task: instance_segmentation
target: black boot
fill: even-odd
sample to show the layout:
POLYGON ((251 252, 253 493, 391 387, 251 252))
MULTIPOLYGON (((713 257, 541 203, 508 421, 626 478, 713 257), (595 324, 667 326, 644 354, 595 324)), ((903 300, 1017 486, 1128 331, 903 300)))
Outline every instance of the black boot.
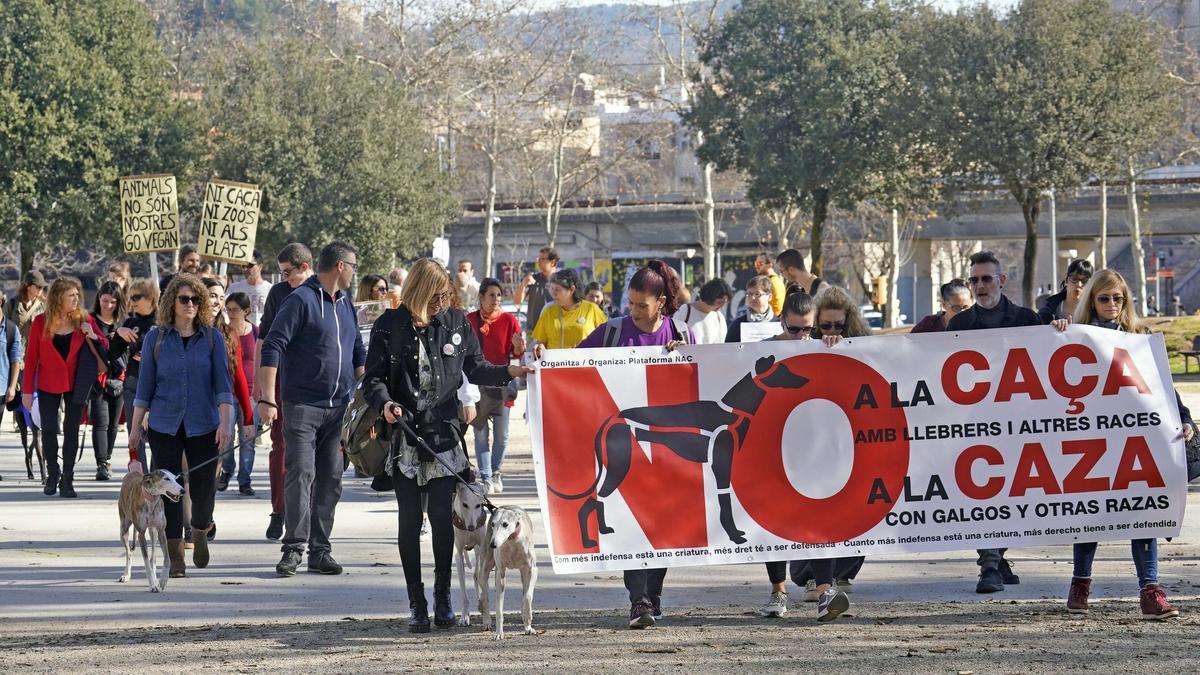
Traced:
POLYGON ((73 475, 67 474, 62 477, 59 487, 60 496, 64 498, 76 498, 77 494, 73 487, 73 475))
POLYGON ((48 496, 56 494, 61 474, 57 466, 48 467, 46 479, 44 487, 44 494, 48 496))
POLYGON ((448 577, 444 581, 440 579, 435 581, 434 600, 434 624, 440 628, 451 627, 456 624, 456 616, 452 608, 450 586, 448 577))
POLYGON ((415 633, 427 633, 431 630, 423 584, 415 584, 407 587, 410 604, 410 618, 408 622, 409 631, 415 633))

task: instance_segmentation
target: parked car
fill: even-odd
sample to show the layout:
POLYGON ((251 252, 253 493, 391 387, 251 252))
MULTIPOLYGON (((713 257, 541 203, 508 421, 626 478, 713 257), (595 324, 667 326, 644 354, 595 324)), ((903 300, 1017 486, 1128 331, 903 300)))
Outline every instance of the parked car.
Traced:
MULTIPOLYGON (((871 328, 877 330, 883 328, 884 320, 882 313, 876 310, 872 304, 865 304, 860 307, 861 314, 871 328)), ((907 315, 902 313, 899 315, 899 323, 903 324, 907 323, 907 315)))

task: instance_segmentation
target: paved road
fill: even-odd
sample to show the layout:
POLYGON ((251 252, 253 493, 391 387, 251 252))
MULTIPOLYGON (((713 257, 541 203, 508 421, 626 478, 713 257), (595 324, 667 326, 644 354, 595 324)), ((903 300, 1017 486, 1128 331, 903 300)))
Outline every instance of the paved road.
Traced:
MULTIPOLYGON (((45 644, 45 639, 107 643, 107 631, 138 626, 168 626, 186 636, 191 627, 256 625, 255 632, 286 630, 265 625, 306 625, 318 633, 351 617, 364 632, 402 633, 396 619, 408 613, 396 546, 394 497, 372 492, 366 481, 347 477, 334 531, 334 554, 347 570, 341 577, 322 577, 302 573, 291 579, 276 578, 273 568, 279 557, 279 545, 264 538, 269 507, 264 446, 253 476, 258 497, 242 497, 233 490, 218 495, 216 514, 219 531, 208 570, 190 569, 188 579, 171 581, 164 596, 147 593, 138 555, 133 583, 117 584, 123 566, 115 503, 120 481, 93 482, 90 449, 85 451, 76 482, 78 500, 42 496, 39 484, 25 479, 20 445, 6 418, 0 436, 0 621, 0 666, 14 655, 4 645, 45 644)), ((854 587, 855 616, 844 630, 861 632, 865 626, 891 624, 904 616, 923 617, 935 606, 941 623, 1021 622, 1030 612, 1058 616, 1070 574, 1070 549, 1062 546, 1011 550, 1022 584, 990 598, 973 594, 976 571, 973 551, 870 558, 854 587), (1027 601, 1032 610, 1014 610, 1011 601, 1027 601)), ((697 630, 688 637, 703 641, 704 623, 724 622, 722 649, 761 634, 763 623, 749 613, 767 598, 765 572, 759 564, 671 570, 664 599, 668 614, 697 630)), ((552 635, 579 630, 578 640, 593 640, 602 654, 611 629, 621 627, 628 606, 619 574, 556 576, 544 557, 536 599, 539 625, 552 635)), ((1136 619, 1135 582, 1127 544, 1102 545, 1096 561, 1094 597, 1124 599, 1108 607, 1109 623, 1095 623, 1089 632, 1119 659, 1133 656, 1114 647, 1130 637, 1129 620, 1136 619)), ((1200 553, 1200 486, 1193 486, 1182 537, 1161 547, 1160 576, 1170 596, 1186 613, 1171 631, 1191 626, 1188 640, 1195 644, 1193 615, 1200 619, 1198 596, 1200 553)), ((500 504, 513 503, 537 511, 526 429, 514 416, 513 443, 500 504)), ((787 617, 786 626, 811 626, 814 605, 800 605, 787 617)), ((670 638, 655 638, 646 649, 670 648, 670 638)), ((535 521, 540 552, 547 554, 540 521, 535 521)), ((63 664, 36 659, 27 665, 58 668, 63 664)), ((860 654, 846 668, 873 664, 860 654)), ((909 627, 918 642, 925 627, 914 623, 909 627)), ((520 606, 510 583, 509 610, 520 606)), ((1200 408, 1200 395, 1187 395, 1194 410, 1200 408)), ((537 665, 544 655, 531 654, 525 665, 537 665)), ((427 584, 432 586, 432 570, 426 565, 427 584)))

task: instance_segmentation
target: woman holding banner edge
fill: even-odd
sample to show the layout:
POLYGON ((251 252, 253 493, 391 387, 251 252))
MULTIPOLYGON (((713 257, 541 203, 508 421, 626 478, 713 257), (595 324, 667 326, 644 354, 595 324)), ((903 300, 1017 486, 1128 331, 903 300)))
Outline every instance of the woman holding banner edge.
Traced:
MULTIPOLYGON (((1119 273, 1106 269, 1096 273, 1085 286, 1072 318, 1075 323, 1133 333, 1145 333, 1149 332, 1138 320, 1133 309, 1132 296, 1125 280, 1119 273)), ((1140 609, 1144 620, 1162 620, 1179 616, 1179 611, 1170 604, 1158 582, 1157 567, 1157 539, 1131 539, 1131 551, 1140 590, 1140 609)), ((1073 545, 1073 574, 1066 604, 1069 614, 1088 614, 1088 599, 1090 594, 1092 566, 1098 542, 1080 542, 1073 545)), ((1185 441, 1190 441, 1196 433, 1190 413, 1176 392, 1176 399, 1183 428, 1181 435, 1185 441)), ((1070 323, 1069 319, 1055 319, 1049 324, 1059 331, 1065 331, 1070 323)))
MULTIPOLYGON (((679 277, 664 261, 653 259, 634 274, 630 281, 628 293, 629 315, 603 323, 579 344, 578 348, 613 347, 663 346, 669 351, 682 344, 694 344, 694 338, 687 326, 670 318, 678 307, 681 284, 679 277)), ((667 568, 625 570, 623 574, 631 605, 629 624, 630 629, 640 629, 653 626, 662 619, 661 594, 667 568)))

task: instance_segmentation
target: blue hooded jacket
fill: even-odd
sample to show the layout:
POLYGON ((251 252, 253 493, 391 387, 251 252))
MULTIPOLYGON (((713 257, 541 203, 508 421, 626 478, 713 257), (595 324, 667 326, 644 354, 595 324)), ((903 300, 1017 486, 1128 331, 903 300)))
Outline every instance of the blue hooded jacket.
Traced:
POLYGON ((350 403, 356 384, 355 369, 365 365, 366 353, 351 300, 345 292, 339 290, 333 297, 321 287, 318 277, 314 274, 284 300, 262 344, 261 366, 279 368, 281 401, 326 408, 338 407, 350 403))

